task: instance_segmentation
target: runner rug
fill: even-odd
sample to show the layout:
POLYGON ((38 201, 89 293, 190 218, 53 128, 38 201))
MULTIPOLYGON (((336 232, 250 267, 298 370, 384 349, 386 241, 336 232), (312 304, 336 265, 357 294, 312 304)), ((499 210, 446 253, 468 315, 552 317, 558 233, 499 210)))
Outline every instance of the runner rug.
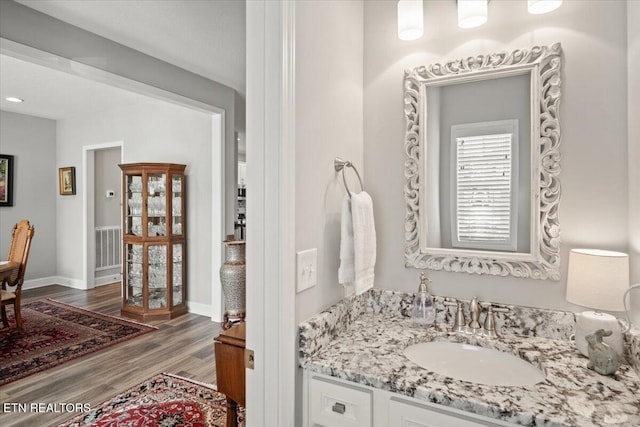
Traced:
MULTIPOLYGON (((42 299, 23 304, 21 308, 24 331, 21 335, 14 327, 0 332, 0 386, 59 365, 82 356, 95 352, 153 331, 157 328, 127 320, 98 313, 50 299, 42 299)), ((12 310, 7 310, 11 321, 13 314, 12 310)))
MULTIPOLYGON (((164 373, 157 375, 98 405, 85 414, 77 416, 57 427, 101 426, 188 427, 226 427, 226 398, 224 394, 217 392, 213 386, 195 382, 179 376, 164 373)), ((239 425, 244 425, 244 408, 239 408, 239 425)))

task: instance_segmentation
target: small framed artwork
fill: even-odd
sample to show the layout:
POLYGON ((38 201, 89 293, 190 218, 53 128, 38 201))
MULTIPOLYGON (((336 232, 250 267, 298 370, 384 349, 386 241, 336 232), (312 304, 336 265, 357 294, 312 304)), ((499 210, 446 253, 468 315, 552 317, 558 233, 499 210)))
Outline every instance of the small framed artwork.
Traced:
POLYGON ((13 179, 14 175, 13 168, 13 164, 14 156, 10 155, 0 155, 0 206, 13 206, 13 179))
POLYGON ((75 171, 75 167, 65 167, 63 168, 59 168, 59 181, 60 195, 76 195, 75 171))

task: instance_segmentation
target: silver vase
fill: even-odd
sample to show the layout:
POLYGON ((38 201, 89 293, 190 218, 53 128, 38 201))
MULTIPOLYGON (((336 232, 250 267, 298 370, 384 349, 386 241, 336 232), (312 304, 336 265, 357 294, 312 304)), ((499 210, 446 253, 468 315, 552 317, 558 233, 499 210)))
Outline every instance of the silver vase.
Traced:
POLYGON ((225 310, 223 328, 228 329, 234 323, 244 320, 245 316, 246 271, 245 262, 245 241, 225 241, 225 261, 220 270, 220 277, 224 296, 225 310))

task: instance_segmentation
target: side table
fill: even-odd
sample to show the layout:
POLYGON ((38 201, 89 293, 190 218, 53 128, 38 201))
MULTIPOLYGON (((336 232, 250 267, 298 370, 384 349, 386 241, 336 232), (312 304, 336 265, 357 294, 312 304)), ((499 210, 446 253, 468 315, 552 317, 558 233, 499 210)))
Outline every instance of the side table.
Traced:
POLYGON ((225 394, 227 398, 227 427, 237 427, 237 405, 245 406, 245 365, 244 360, 246 329, 246 322, 241 322, 222 332, 214 340, 217 387, 218 391, 225 394))

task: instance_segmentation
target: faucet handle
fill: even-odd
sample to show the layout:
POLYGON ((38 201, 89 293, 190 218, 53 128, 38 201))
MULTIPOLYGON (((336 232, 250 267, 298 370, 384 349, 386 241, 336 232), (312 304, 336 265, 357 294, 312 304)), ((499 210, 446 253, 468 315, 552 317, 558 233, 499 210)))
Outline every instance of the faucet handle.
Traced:
POLYGON ((457 300, 449 302, 445 300, 444 305, 449 306, 453 306, 453 305, 457 306, 456 316, 455 323, 453 327, 453 331, 460 332, 467 332, 467 324, 462 306, 462 302, 457 300))
POLYGON ((487 307, 487 312, 484 323, 483 328, 483 335, 490 337, 498 337, 498 334, 496 330, 494 313, 492 304, 487 307))
POLYGON ((487 311, 483 327, 483 335, 489 337, 500 337, 496 329, 496 323, 495 319, 494 312, 508 312, 509 310, 507 307, 503 308, 495 307, 491 304, 489 304, 486 309, 487 311))

